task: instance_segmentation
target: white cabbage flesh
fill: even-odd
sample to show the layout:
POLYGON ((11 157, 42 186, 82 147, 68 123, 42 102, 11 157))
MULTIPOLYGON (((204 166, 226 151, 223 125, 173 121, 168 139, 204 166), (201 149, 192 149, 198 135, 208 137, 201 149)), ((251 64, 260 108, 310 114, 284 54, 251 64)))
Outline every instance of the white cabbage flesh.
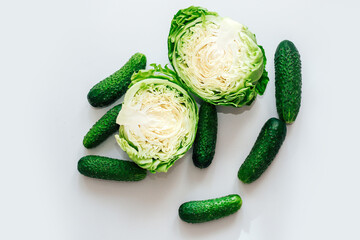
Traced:
POLYGON ((166 80, 158 79, 146 79, 132 85, 127 92, 121 110, 118 115, 116 122, 120 125, 119 135, 115 136, 121 148, 128 153, 129 157, 142 167, 148 169, 153 172, 158 171, 166 171, 178 158, 182 157, 191 146, 194 140, 197 127, 197 108, 193 99, 188 95, 186 91, 176 84, 166 80))
POLYGON ((228 18, 221 18, 214 16, 207 16, 206 19, 209 23, 205 27, 201 24, 197 24, 190 29, 192 30, 184 34, 183 39, 188 39, 181 42, 182 56, 184 60, 183 64, 187 66, 186 71, 186 76, 181 76, 182 71, 178 71, 181 77, 193 79, 187 83, 193 88, 201 89, 210 93, 215 90, 224 91, 234 88, 236 84, 244 84, 238 79, 245 79, 246 76, 249 75, 253 68, 252 64, 254 56, 249 55, 249 45, 244 43, 249 39, 256 42, 254 38, 246 32, 246 27, 239 23, 228 18))
POLYGON ((266 59, 264 50, 262 46, 258 45, 254 34, 245 26, 229 18, 220 16, 215 12, 211 12, 204 8, 192 6, 179 10, 175 15, 172 21, 168 38, 168 57, 174 69, 179 76, 181 81, 187 89, 205 101, 215 105, 221 105, 239 107, 246 105, 250 105, 255 99, 258 94, 262 95, 266 88, 268 81, 268 74, 265 69, 266 59))

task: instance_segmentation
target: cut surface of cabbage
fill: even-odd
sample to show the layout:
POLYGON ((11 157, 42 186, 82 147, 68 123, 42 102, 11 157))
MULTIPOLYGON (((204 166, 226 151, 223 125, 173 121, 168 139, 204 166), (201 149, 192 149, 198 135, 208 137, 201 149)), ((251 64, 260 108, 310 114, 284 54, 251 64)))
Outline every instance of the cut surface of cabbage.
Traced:
MULTIPOLYGON (((168 40, 169 54, 169 59, 175 70, 189 90, 204 100, 217 105, 230 105, 238 107, 251 103, 257 93, 262 94, 262 92, 256 92, 256 86, 261 78, 264 71, 265 65, 263 50, 257 44, 255 35, 249 31, 247 27, 229 18, 220 16, 213 12, 209 12, 205 9, 197 7, 189 7, 188 9, 180 10, 175 16, 173 20, 168 40)), ((266 88, 267 80, 265 84, 262 88, 266 88)))
POLYGON ((183 156, 193 143, 197 126, 197 107, 192 97, 189 96, 186 91, 176 84, 167 80, 150 78, 138 82, 130 87, 125 96, 123 106, 117 118, 117 122, 120 126, 119 134, 116 138, 121 148, 128 153, 129 157, 136 162, 139 166, 147 169, 153 172, 160 171, 166 172, 169 167, 178 159, 183 156))

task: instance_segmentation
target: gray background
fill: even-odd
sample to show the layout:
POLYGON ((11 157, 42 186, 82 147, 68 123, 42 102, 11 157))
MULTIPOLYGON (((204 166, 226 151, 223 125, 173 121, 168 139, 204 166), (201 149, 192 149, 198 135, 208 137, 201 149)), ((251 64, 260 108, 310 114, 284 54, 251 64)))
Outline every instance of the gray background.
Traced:
POLYGON ((1 137, 0 212, 0 239, 207 239, 297 240, 308 239, 360 239, 358 228, 360 210, 359 179, 359 96, 359 1, 264 1, 171 1, 167 0, 99 1, 46 1, 42 0, 24 1, 0 1, 0 56, 1 104, 2 112, 0 128, 1 137), (258 97, 251 108, 219 107, 219 132, 215 158, 209 169, 201 170, 194 167, 191 158, 191 151, 174 165, 167 174, 149 174, 144 181, 133 183, 111 182, 91 179, 80 175, 76 168, 78 159, 87 154, 98 154, 116 158, 129 159, 112 138, 94 150, 86 150, 82 145, 82 137, 92 125, 109 108, 95 109, 88 104, 86 97, 88 90, 96 83, 122 66, 134 52, 144 52, 149 62, 168 64, 166 42, 172 16, 180 9, 191 5, 201 5, 248 26, 267 53, 270 81, 264 96, 258 97), (249 152, 263 124, 268 118, 277 116, 275 106, 273 57, 277 44, 284 39, 291 39, 300 50, 303 67, 303 95, 302 108, 295 124, 289 126, 286 140, 272 165, 258 181, 250 185, 244 185, 236 178, 237 170, 249 152), (177 211, 180 204, 185 201, 223 196, 231 193, 239 193, 243 199, 242 209, 232 216, 205 224, 193 225, 182 222, 178 217, 177 211))

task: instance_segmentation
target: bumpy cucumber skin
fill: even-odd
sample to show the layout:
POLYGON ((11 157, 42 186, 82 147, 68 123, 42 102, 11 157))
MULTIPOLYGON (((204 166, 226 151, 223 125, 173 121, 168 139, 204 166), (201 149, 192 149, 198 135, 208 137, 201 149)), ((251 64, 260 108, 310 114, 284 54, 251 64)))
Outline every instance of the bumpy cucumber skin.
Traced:
POLYGON ((284 121, 288 124, 290 124, 294 122, 298 114, 300 108, 301 102, 301 89, 302 85, 301 66, 300 54, 295 46, 292 42, 288 40, 283 40, 278 46, 275 55, 275 85, 276 93, 275 91, 277 111, 280 119, 284 121))
POLYGON ((116 123, 116 119, 121 109, 122 105, 123 104, 119 104, 112 108, 101 117, 92 127, 87 133, 84 137, 83 142, 84 147, 89 148, 93 148, 97 146, 104 141, 115 132, 119 129, 119 125, 116 123))
POLYGON ((179 217, 184 221, 190 223, 199 223, 206 222, 228 216, 236 212, 240 209, 242 204, 242 200, 240 196, 236 194, 232 194, 226 196, 214 199, 205 200, 197 201, 192 201, 184 203, 179 207, 179 217))
POLYGON ((90 155, 83 157, 79 160, 78 165, 78 171, 82 174, 89 177, 108 180, 125 181, 138 181, 144 179, 146 176, 146 170, 141 168, 134 163, 129 161, 119 160, 101 156, 90 155))
POLYGON ((238 177, 242 182, 246 183, 250 183, 254 181, 260 177, 262 173, 266 170, 273 160, 278 152, 285 138, 286 134, 286 124, 282 121, 276 118, 270 118, 264 125, 261 130, 254 145, 249 154, 244 162, 241 166, 238 172, 238 177))
POLYGON ((89 92, 87 98, 90 104, 94 107, 103 107, 111 104, 121 97, 127 90, 129 85, 131 82, 131 76, 136 72, 146 67, 146 56, 140 53, 135 53, 126 63, 123 67, 114 73, 110 76, 93 86, 89 92))
POLYGON ((193 154, 192 158, 195 166, 199 168, 204 168, 208 167, 211 163, 214 157, 216 144, 218 123, 217 119, 217 115, 216 106, 206 102, 202 102, 199 113, 199 118, 198 127, 194 144, 193 154))

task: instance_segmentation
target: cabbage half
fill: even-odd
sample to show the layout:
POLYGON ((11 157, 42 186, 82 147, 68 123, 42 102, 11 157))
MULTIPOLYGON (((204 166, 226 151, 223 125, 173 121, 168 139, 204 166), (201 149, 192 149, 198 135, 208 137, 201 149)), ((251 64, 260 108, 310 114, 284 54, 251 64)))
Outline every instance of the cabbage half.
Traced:
POLYGON ((166 67, 152 65, 155 69, 143 71, 140 71, 132 76, 132 81, 127 92, 126 92, 122 108, 117 118, 117 122, 120 126, 119 131, 119 135, 115 136, 118 143, 123 150, 128 154, 131 159, 141 167, 147 169, 152 172, 166 172, 173 165, 175 161, 183 156, 191 147, 194 141, 197 128, 198 116, 198 109, 194 100, 179 84, 178 77, 175 72, 166 67))
POLYGON ((216 105, 231 105, 236 107, 240 107, 244 105, 250 105, 255 98, 257 94, 263 95, 269 79, 265 70, 266 59, 263 48, 257 44, 255 35, 249 31, 247 27, 229 18, 219 16, 217 13, 209 11, 203 8, 193 6, 186 9, 180 10, 173 18, 168 39, 168 57, 173 67, 189 90, 204 100, 216 105))

